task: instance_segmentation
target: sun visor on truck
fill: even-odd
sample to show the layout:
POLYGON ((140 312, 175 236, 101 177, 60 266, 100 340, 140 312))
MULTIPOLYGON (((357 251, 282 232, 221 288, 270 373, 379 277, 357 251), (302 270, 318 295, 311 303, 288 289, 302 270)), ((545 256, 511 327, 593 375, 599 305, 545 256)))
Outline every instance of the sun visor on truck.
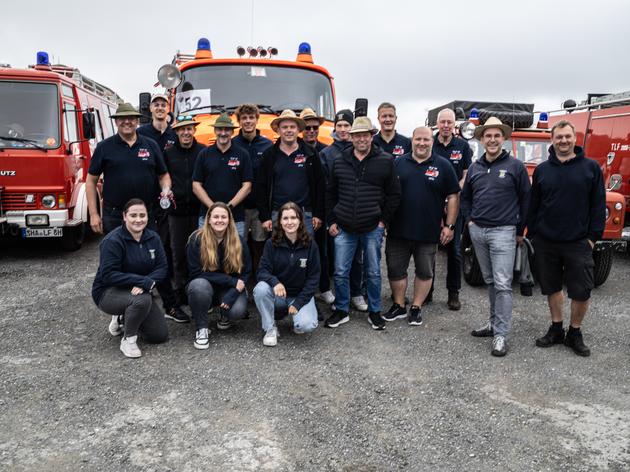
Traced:
POLYGON ((534 104, 510 103, 486 102, 479 102, 455 100, 442 106, 433 109, 428 112, 427 123, 428 126, 435 126, 437 123, 438 112, 445 108, 449 108, 453 110, 459 108, 463 109, 467 118, 470 116, 470 113, 473 108, 478 109, 480 124, 484 124, 486 120, 492 116, 500 119, 503 123, 511 125, 514 128, 525 128, 529 127, 533 124, 534 112, 534 104))

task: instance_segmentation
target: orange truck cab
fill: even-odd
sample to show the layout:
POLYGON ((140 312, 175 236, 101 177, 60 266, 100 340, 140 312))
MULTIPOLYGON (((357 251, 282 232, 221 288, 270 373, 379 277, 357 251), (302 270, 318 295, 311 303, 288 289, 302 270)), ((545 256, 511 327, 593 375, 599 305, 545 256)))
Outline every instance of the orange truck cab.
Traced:
MULTIPOLYGON (((274 59, 278 52, 276 48, 237 47, 235 58, 214 58, 209 40, 200 38, 195 55, 177 53, 171 63, 161 67, 158 73, 159 84, 164 87, 171 98, 171 110, 174 116, 190 115, 200 123, 196 128, 195 138, 204 145, 215 143, 215 137, 212 126, 217 117, 224 112, 232 113, 240 104, 247 103, 257 104, 260 111, 258 128, 263 135, 274 141, 278 137, 269 124, 285 109, 291 109, 298 113, 308 106, 326 121, 321 125, 319 139, 326 144, 331 143, 335 110, 335 98, 333 78, 324 67, 314 64, 310 44, 300 43, 295 61, 274 59)), ((148 108, 149 94, 140 94, 140 110, 148 108)))
POLYGON ((110 115, 114 113, 118 96, 110 89, 82 75, 78 69, 60 65, 50 65, 46 52, 38 52, 37 64, 26 69, 15 69, 5 65, 0 66, 0 235, 27 238, 57 238, 65 249, 76 250, 81 246, 89 222, 85 180, 91 157, 97 142, 112 135, 114 131, 110 115))

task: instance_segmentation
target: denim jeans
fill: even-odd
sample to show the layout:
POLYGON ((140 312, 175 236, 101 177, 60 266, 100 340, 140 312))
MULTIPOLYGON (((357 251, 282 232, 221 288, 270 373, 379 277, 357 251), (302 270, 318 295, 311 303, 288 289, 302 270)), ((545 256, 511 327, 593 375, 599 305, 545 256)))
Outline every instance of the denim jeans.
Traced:
MULTIPOLYGON (((238 233, 240 237, 244 240, 245 240, 245 222, 243 221, 235 221, 235 225, 238 233)), ((199 217, 198 222, 198 228, 200 228, 204 225, 205 221, 205 216, 201 217, 199 217)))
POLYGON ((488 287, 490 306, 490 322, 495 335, 507 336, 511 327, 513 302, 512 285, 516 247, 516 226, 504 226, 483 228, 471 223, 469 227, 469 232, 484 280, 488 287))
MULTIPOLYGON (((280 319, 288 315, 288 306, 296 299, 288 297, 286 298, 277 297, 274 293, 273 288, 265 282, 260 281, 255 287, 253 292, 255 304, 261 316, 262 329, 266 332, 275 325, 275 318, 280 319)), ((292 320, 294 329, 300 332, 305 333, 313 331, 318 325, 318 316, 314 298, 312 297, 309 302, 300 309, 297 314, 292 316, 292 320)))
MULTIPOLYGON (((209 308, 214 305, 220 305, 222 296, 225 290, 215 289, 208 280, 201 278, 195 278, 187 285, 187 294, 191 311, 197 330, 203 328, 208 328, 209 324, 208 313, 209 308)), ((244 318, 247 308, 247 292, 244 290, 238 297, 234 303, 227 312, 222 312, 226 317, 232 321, 244 318)))
POLYGON ((334 281, 336 301, 335 299, 335 308, 348 313, 350 300, 350 290, 349 277, 353 260, 358 248, 363 249, 363 260, 366 283, 369 311, 380 312, 381 308, 381 272, 380 268, 381 256, 381 249, 384 232, 384 228, 377 226, 374 230, 364 233, 350 233, 339 228, 339 234, 334 238, 335 246, 335 270, 334 281))
MULTIPOLYGON (((314 233, 312 219, 313 217, 311 212, 304 211, 304 219, 305 227, 307 231, 311 236, 312 237, 314 237, 314 233)), ((272 224, 275 225, 277 219, 278 213, 278 211, 272 211, 272 224)))
POLYGON ((455 225, 453 239, 446 247, 447 253, 447 271, 446 286, 448 291, 459 291, 461 288, 462 257, 461 252, 461 237, 463 225, 463 219, 461 213, 459 213, 455 225))

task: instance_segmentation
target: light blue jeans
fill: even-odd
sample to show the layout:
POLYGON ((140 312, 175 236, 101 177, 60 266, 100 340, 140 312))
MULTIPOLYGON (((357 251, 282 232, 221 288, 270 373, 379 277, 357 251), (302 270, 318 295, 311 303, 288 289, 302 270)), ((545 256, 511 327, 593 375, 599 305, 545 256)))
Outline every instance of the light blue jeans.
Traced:
MULTIPOLYGON (((288 307, 296 298, 282 298, 275 295, 272 287, 268 283, 260 281, 255 287, 253 293, 256 306, 261 316, 262 329, 266 332, 275 325, 276 316, 280 319, 288 315, 288 307)), ((314 298, 311 298, 309 302, 300 309, 297 314, 292 316, 293 327, 297 331, 304 333, 313 331, 318 325, 318 316, 314 298)))
POLYGON ((471 223, 469 227, 469 232, 484 280, 488 287, 490 306, 490 321, 494 334, 507 337, 511 327, 513 304, 512 284, 516 249, 516 226, 504 226, 483 228, 471 223))
MULTIPOLYGON (((238 233, 241 238, 245 240, 245 223, 244 221, 240 221, 236 222, 235 220, 235 225, 238 233)), ((198 224, 198 228, 200 228, 204 225, 205 221, 205 216, 203 217, 199 217, 198 224)))

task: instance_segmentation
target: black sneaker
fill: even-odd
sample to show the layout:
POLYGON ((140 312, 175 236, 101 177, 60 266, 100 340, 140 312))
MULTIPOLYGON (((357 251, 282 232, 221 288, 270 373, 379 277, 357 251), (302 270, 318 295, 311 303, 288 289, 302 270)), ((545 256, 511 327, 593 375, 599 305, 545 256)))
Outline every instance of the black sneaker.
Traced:
POLYGON ((422 325, 423 322, 421 314, 421 308, 414 305, 412 305, 409 311, 408 324, 414 326, 418 326, 422 325))
POLYGON ((384 320, 389 322, 401 318, 405 318, 407 315, 405 308, 394 302, 390 308, 382 317, 384 320))
POLYGON ((170 319, 178 323, 190 323, 190 318, 180 307, 176 307, 165 313, 165 318, 170 319))
POLYGON ((490 322, 488 322, 482 327, 471 331, 471 335, 475 337, 490 337, 494 336, 494 333, 490 322))
POLYGON ((590 356, 590 349, 584 344, 582 335, 581 330, 575 330, 569 329, 564 339, 565 346, 572 348, 575 353, 580 356, 586 357, 590 356))
POLYGON ((449 291, 448 296, 448 300, 447 305, 449 309, 449 310, 458 311, 461 309, 461 304, 459 298, 459 292, 457 291, 449 291))
POLYGON ((556 328, 552 325, 544 336, 540 338, 536 339, 536 346, 544 348, 550 347, 556 344, 562 344, 565 340, 565 333, 564 329, 560 328, 556 328))
POLYGON ((325 321, 325 326, 331 328, 335 328, 342 324, 347 323, 350 319, 348 313, 340 310, 334 310, 332 315, 325 321))
POLYGON ((384 330, 385 328, 385 324, 386 324, 380 313, 376 312, 369 312, 368 315, 367 319, 370 324, 374 330, 384 330))

